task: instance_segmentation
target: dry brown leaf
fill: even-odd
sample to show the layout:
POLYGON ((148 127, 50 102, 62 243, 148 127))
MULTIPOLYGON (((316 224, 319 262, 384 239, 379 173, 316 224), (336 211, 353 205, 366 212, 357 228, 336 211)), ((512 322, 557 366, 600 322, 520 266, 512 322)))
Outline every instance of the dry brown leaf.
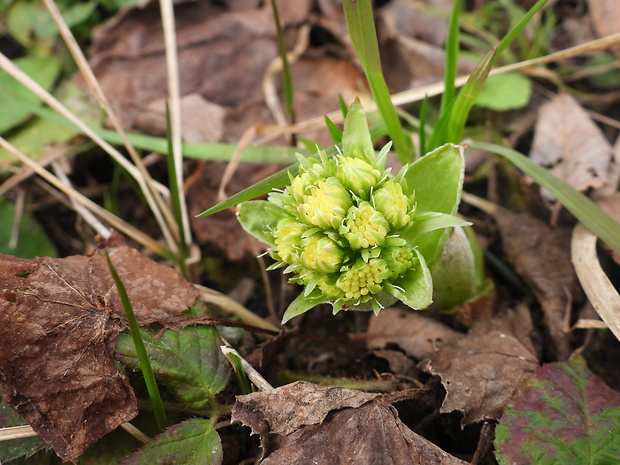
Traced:
MULTIPOLYGON (((278 56, 273 16, 268 3, 261 6, 244 5, 249 9, 236 10, 219 2, 183 2, 175 6, 182 96, 193 94, 226 110, 226 117, 223 127, 224 131, 218 141, 236 143, 247 128, 255 124, 275 124, 265 105, 262 86, 262 78, 269 64, 278 56)), ((145 8, 136 7, 119 14, 113 22, 96 30, 91 51, 91 65, 105 93, 121 117, 124 127, 145 129, 165 136, 165 126, 159 107, 152 116, 153 106, 167 98, 167 84, 163 37, 159 17, 158 2, 150 2, 145 8)), ((326 51, 303 57, 292 65, 297 120, 319 116, 338 109, 338 96, 342 95, 348 102, 359 91, 362 74, 346 60, 326 56, 326 51)), ((297 33, 296 26, 308 16, 312 1, 303 1, 281 7, 280 18, 286 30, 289 48, 293 48, 297 33)), ((213 123, 192 113, 183 120, 183 135, 197 134, 194 127, 197 122, 206 127, 213 123)), ((328 132, 324 130, 303 135, 322 144, 328 143, 328 132)), ((215 114, 215 124, 219 123, 221 115, 215 114)))
MULTIPOLYGON (((603 37, 620 32, 620 3, 616 0, 588 0, 590 14, 594 28, 599 37, 603 37)), ((611 49, 620 59, 620 44, 611 48, 611 49)))
POLYGON ((561 227, 552 228, 540 220, 528 214, 517 214, 501 209, 492 213, 500 232, 505 252, 517 272, 531 289, 541 306, 545 316, 545 323, 553 343, 549 350, 556 352, 549 355, 560 360, 566 360, 571 351, 568 334, 564 331, 564 318, 571 304, 583 301, 583 294, 571 262, 570 251, 570 240, 571 230, 561 227))
MULTIPOLYGON (((259 247, 265 247, 243 230, 234 212, 229 209, 210 216, 197 218, 196 216, 216 204, 219 200, 217 195, 220 181, 228 163, 220 162, 205 162, 200 164, 193 176, 194 180, 188 187, 186 194, 191 223, 196 239, 202 242, 211 242, 217 244, 226 254, 229 260, 239 260, 251 254, 256 254, 259 247)), ((261 180, 283 168, 285 165, 259 164, 241 164, 236 171, 228 186, 228 193, 233 194, 261 180)))
POLYGON ((422 437, 414 433, 401 422, 395 409, 377 395, 341 388, 330 388, 318 386, 307 382, 297 382, 266 393, 255 393, 238 397, 233 412, 232 421, 239 421, 252 428, 253 432, 260 435, 265 458, 261 465, 312 465, 319 464, 342 465, 364 465, 368 464, 397 465, 420 463, 427 465, 466 465, 462 461, 448 454, 422 437))
MULTIPOLYGON (((549 169, 549 171, 579 191, 585 191, 590 188, 601 189, 610 183, 609 175, 614 161, 612 146, 574 97, 563 93, 540 107, 530 156, 533 161, 549 169)), ((545 199, 551 201, 555 200, 551 193, 543 189, 541 193, 545 199)))
MULTIPOLYGON (((4 290, 0 303, 0 384, 4 401, 15 408, 30 424, 37 433, 53 446, 57 454, 66 461, 75 461, 91 444, 137 414, 136 400, 131 387, 114 365, 114 348, 116 337, 124 328, 124 313, 104 256, 98 253, 91 256, 75 256, 62 259, 40 258, 25 260, 0 254, 0 289, 4 290)), ((169 318, 188 308, 196 299, 197 291, 173 270, 152 261, 134 249, 123 246, 110 250, 110 255, 129 293, 137 318, 142 324, 169 318)))
MULTIPOLYGON (((227 111, 221 106, 208 101, 198 94, 193 93, 181 97, 180 101, 182 121, 182 137, 184 142, 193 143, 215 143, 220 141, 224 133, 224 123, 227 111)), ((166 99, 160 99, 149 104, 146 109, 137 115, 135 125, 138 130, 147 134, 158 135, 165 134, 167 130, 166 111, 166 99)))
POLYGON ((441 408, 442 414, 457 410, 463 413, 463 426, 487 419, 499 419, 506 404, 524 377, 534 372, 538 364, 531 341, 525 335, 531 328, 528 310, 523 309, 516 313, 510 313, 487 320, 479 320, 465 337, 455 342, 443 345, 431 359, 422 363, 421 368, 434 375, 439 375, 446 390, 446 397, 441 408))
POLYGON ((384 349, 390 344, 398 345, 406 354, 418 360, 422 360, 431 357, 442 345, 459 339, 464 335, 435 320, 414 312, 389 308, 383 310, 376 316, 371 317, 365 338, 368 349, 384 349))

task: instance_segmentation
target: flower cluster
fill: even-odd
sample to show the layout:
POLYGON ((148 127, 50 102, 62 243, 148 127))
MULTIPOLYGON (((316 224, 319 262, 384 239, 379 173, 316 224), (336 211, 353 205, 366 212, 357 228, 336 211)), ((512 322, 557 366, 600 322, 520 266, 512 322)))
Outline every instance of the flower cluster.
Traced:
POLYGON ((277 261, 273 268, 286 266, 285 272, 295 273, 291 281, 304 285, 308 296, 316 288, 339 308, 355 306, 376 299, 387 284, 402 276, 416 261, 414 251, 399 235, 400 231, 409 225, 415 210, 414 195, 405 195, 402 184, 391 178, 380 162, 372 164, 358 157, 339 155, 330 160, 324 152, 319 152, 319 158, 300 158, 299 174, 291 179, 291 185, 282 192, 270 194, 269 201, 282 209, 282 217, 272 230, 274 248, 270 255, 277 261))
POLYGON ((240 221, 247 230, 271 245, 270 255, 276 261, 269 269, 284 267, 284 273, 292 273, 290 281, 305 286, 304 292, 291 306, 285 315, 285 321, 320 303, 331 302, 335 312, 349 308, 378 310, 398 299, 415 308, 423 308, 431 303, 432 285, 426 260, 416 246, 416 239, 426 232, 461 224, 460 220, 450 215, 416 211, 416 192, 407 186, 408 164, 393 178, 385 165, 389 144, 377 156, 373 149, 361 106, 353 104, 346 121, 342 151, 330 158, 323 150, 309 159, 298 154, 299 166, 297 175, 289 174, 290 184, 284 190, 271 193, 267 201, 246 202, 240 206, 240 221))

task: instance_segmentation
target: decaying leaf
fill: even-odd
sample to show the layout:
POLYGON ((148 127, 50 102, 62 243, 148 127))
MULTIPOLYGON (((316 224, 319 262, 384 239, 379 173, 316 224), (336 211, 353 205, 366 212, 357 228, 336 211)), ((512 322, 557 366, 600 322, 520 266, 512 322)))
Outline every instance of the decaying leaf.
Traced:
POLYGON ((440 411, 445 413, 457 410, 463 413, 462 423, 466 425, 487 419, 496 419, 500 417, 505 406, 524 377, 534 372, 538 364, 534 349, 527 336, 531 326, 528 311, 524 309, 516 313, 511 313, 488 320, 482 320, 475 325, 465 337, 455 342, 443 345, 431 359, 420 366, 431 374, 439 375, 446 390, 446 396, 440 411))
MULTIPOLYGON (((601 0, 588 0, 589 9, 592 20, 592 25, 600 38, 620 32, 620 5, 617 1, 601 0)), ((620 57, 620 45, 615 44, 611 49, 617 57, 620 57)))
POLYGON ((418 360, 422 360, 430 357, 444 344, 460 339, 464 335, 438 321, 424 316, 416 312, 389 308, 381 311, 378 315, 371 317, 367 332, 364 336, 369 349, 384 349, 390 344, 396 344, 408 355, 418 360))
POLYGON ((500 421, 496 433, 496 446, 499 463, 520 465, 533 464, 547 465, 562 464, 616 464, 620 455, 620 443, 617 439, 620 435, 620 394, 612 390, 599 378, 589 371, 583 359, 579 358, 567 362, 544 365, 518 390, 500 421))
POLYGON ((261 465, 313 465, 317 463, 335 465, 364 465, 376 464, 389 465, 419 463, 427 465, 464 465, 465 463, 445 452, 422 437, 414 433, 401 422, 395 409, 378 395, 341 388, 322 387, 305 382, 296 382, 268 392, 260 392, 238 397, 233 412, 232 421, 239 421, 248 426, 261 437, 261 443, 265 457, 261 465))
MULTIPOLYGON (((136 400, 131 387, 115 367, 113 350, 116 338, 124 327, 124 313, 104 256, 95 252, 92 256, 74 256, 61 259, 41 258, 26 260, 0 254, 0 288, 4 291, 0 303, 0 384, 4 400, 22 415, 38 434, 53 446, 57 454, 66 461, 74 461, 96 440, 137 414, 136 400)), ((197 291, 173 270, 154 262, 130 247, 123 246, 110 250, 110 255, 128 291, 138 320, 143 324, 169 318, 189 307, 197 298, 197 291)))
MULTIPOLYGON (((597 189, 607 186, 610 182, 609 175, 614 161, 612 146, 574 97, 567 94, 560 94, 549 102, 542 105, 539 111, 530 157, 534 161, 549 169, 552 173, 579 191, 585 191, 590 188, 597 189)), ((547 191, 543 189, 541 193, 548 200, 554 200, 553 196, 547 191)))
POLYGON ((564 329, 564 321, 567 310, 571 304, 580 302, 584 297, 573 267, 570 256, 570 229, 561 227, 551 228, 542 221, 528 214, 517 214, 501 209, 493 213, 493 217, 499 229, 506 254, 517 272, 531 289, 541 306, 545 316, 545 323, 554 346, 549 346, 548 350, 560 360, 565 360, 570 354, 569 338, 564 329))

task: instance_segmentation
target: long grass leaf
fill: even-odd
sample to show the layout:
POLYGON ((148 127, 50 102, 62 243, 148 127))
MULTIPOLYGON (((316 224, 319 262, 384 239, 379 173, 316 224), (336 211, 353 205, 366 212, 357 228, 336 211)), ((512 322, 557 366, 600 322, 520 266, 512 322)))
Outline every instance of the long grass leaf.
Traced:
POLYGON ((279 54, 282 64, 282 85, 284 98, 286 119, 289 123, 293 123, 295 119, 294 117, 293 84, 291 74, 290 65, 287 54, 287 50, 284 41, 284 34, 280 20, 276 0, 271 0, 271 4, 276 27, 278 48, 279 54))
POLYGON ((182 177, 178 176, 177 169, 182 169, 182 166, 178 166, 173 155, 174 151, 173 142, 171 135, 171 124, 169 108, 166 102, 166 110, 167 142, 168 154, 167 158, 168 164, 169 182, 169 186, 171 194, 171 200, 173 209, 179 230, 180 257, 177 257, 177 265, 181 268, 182 274, 185 274, 185 262, 189 255, 188 248, 189 246, 186 240, 187 236, 185 232, 186 225, 182 218, 186 213, 183 207, 181 198, 183 194, 180 188, 179 181, 182 177))
POLYGON ((412 143, 405 133, 394 106, 382 72, 376 33, 370 0, 344 0, 343 4, 346 22, 353 45, 368 81, 374 99, 380 114, 386 125, 388 133, 394 144, 395 149, 400 159, 404 164, 412 161, 414 155, 412 143))
POLYGON ((221 202, 201 213, 196 217, 203 217, 226 209, 270 192, 271 190, 281 188, 290 183, 289 172, 294 175, 298 172, 298 163, 297 163, 264 179, 221 202))
POLYGON ((500 42, 497 47, 497 56, 500 56, 501 54, 509 45, 515 38, 519 37, 523 29, 536 13, 546 4, 548 0, 540 0, 529 10, 525 14, 500 42))
POLYGON ((620 254, 620 223, 615 221, 586 196, 552 174, 547 170, 520 153, 507 147, 489 143, 474 142, 469 145, 475 149, 485 150, 505 158, 530 177, 538 184, 548 190, 583 224, 618 254, 620 254))
POLYGON ((461 4, 461 0, 453 0, 451 13, 449 21, 445 50, 446 53, 444 75, 444 90, 441 101, 439 114, 440 118, 448 109, 451 105, 455 91, 455 80, 457 76, 459 51, 459 21, 461 4))
POLYGON ((128 326, 134 343, 139 361, 153 409, 157 425, 160 431, 164 431, 168 424, 162 401, 148 355, 142 338, 140 334, 140 330, 132 305, 125 287, 113 263, 107 250, 106 249, 105 254, 108 266, 116 287, 123 306, 128 326))

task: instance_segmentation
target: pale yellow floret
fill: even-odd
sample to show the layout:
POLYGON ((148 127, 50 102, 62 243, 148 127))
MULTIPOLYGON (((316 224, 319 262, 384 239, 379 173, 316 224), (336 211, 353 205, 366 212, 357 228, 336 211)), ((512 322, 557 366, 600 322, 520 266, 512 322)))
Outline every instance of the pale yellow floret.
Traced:
POLYGON ((382 260, 374 259, 366 263, 360 261, 353 267, 345 272, 336 283, 336 286, 344 292, 344 301, 355 301, 369 294, 375 294, 379 292, 387 270, 386 263, 382 260))

